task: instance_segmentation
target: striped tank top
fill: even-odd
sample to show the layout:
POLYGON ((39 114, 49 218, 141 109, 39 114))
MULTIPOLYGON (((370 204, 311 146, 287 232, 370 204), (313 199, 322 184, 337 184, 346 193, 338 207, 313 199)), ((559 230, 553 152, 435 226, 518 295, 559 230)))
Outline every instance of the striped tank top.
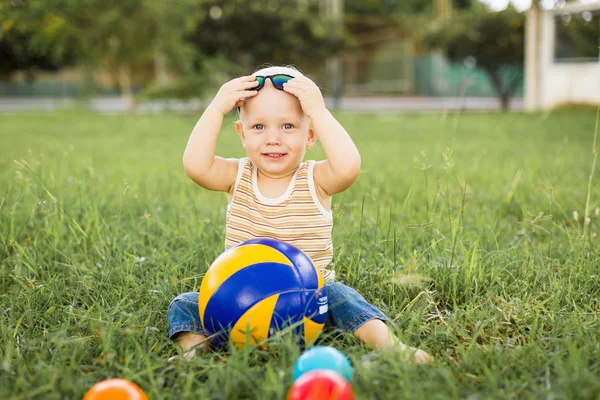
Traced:
POLYGON ((241 158, 239 164, 237 177, 227 210, 225 240, 225 250, 244 241, 260 237, 270 238, 287 242, 299 248, 310 257, 314 264, 321 272, 325 280, 333 280, 335 275, 333 270, 326 269, 333 259, 332 232, 332 216, 330 211, 325 210, 318 199, 313 178, 314 161, 308 161, 301 164, 293 176, 285 193, 277 198, 267 198, 262 195, 257 185, 257 169, 249 158, 241 158))

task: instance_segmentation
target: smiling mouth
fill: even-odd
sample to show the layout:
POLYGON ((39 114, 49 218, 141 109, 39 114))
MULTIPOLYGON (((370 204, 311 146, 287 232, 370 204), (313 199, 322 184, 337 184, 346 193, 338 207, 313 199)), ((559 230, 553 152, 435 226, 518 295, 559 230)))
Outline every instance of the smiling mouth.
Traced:
POLYGON ((281 158, 287 154, 288 153, 263 153, 263 156, 265 156, 272 159, 277 159, 281 158))

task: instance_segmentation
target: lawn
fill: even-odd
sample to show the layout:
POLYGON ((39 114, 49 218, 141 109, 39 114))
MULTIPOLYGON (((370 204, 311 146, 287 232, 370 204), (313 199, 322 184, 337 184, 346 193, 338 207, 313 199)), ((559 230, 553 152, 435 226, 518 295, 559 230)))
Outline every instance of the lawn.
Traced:
MULTIPOLYGON (((363 160, 361 175, 350 190, 334 197, 334 241, 337 276, 395 319, 397 332, 407 343, 425 349, 437 358, 432 366, 410 365, 386 355, 374 364, 362 365, 359 358, 369 352, 351 336, 326 332, 317 343, 335 346, 349 356, 355 368, 353 386, 359 399, 484 398, 596 398, 600 392, 600 237, 600 174, 597 167, 591 186, 589 206, 591 221, 584 237, 584 216, 592 162, 596 111, 561 110, 542 114, 467 114, 337 115, 358 145, 363 160)), ((259 348, 213 354, 187 362, 166 362, 177 350, 167 338, 166 312, 171 299, 181 292, 198 290, 204 271, 223 249, 226 196, 198 188, 182 171, 182 154, 197 116, 163 115, 125 116, 70 112, 0 115, 0 399, 79 399, 96 382, 116 376, 134 381, 153 399, 284 399, 292 380, 293 364, 300 352, 288 337, 273 341, 268 352, 259 348)), ((231 118, 219 138, 218 155, 230 157, 244 156, 231 118)), ((320 148, 307 151, 307 159, 324 157, 320 148)))

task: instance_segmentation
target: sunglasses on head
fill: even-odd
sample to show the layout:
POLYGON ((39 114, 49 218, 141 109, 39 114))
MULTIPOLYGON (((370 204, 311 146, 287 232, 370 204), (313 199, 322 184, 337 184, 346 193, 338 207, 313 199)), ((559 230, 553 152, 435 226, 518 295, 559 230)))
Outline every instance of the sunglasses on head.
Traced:
POLYGON ((273 74, 275 75, 261 76, 256 76, 256 79, 259 83, 257 87, 253 88, 253 90, 259 90, 263 88, 265 84, 267 79, 270 79, 274 87, 280 90, 284 90, 282 85, 295 77, 285 74, 273 74))
MULTIPOLYGON (((258 91, 263 88, 267 79, 270 79, 272 83, 275 88, 284 91, 283 84, 294 78, 293 76, 285 74, 273 74, 275 75, 261 76, 256 76, 256 80, 258 81, 258 86, 249 90, 254 90, 258 91)), ((237 107, 238 112, 240 111, 240 107, 237 107)))

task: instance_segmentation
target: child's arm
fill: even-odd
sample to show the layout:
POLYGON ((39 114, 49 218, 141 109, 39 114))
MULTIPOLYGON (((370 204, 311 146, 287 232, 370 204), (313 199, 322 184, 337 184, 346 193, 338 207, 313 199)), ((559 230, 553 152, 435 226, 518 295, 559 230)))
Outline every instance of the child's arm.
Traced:
POLYGON ((256 95, 257 91, 251 89, 258 84, 254 76, 244 76, 230 81, 224 84, 195 126, 190 136, 183 158, 184 169, 190 178, 199 185, 210 190, 228 192, 233 185, 237 175, 238 161, 234 159, 226 159, 215 156, 217 139, 222 126, 224 115, 232 109, 243 105, 245 98, 256 95))
POLYGON ((361 160, 359 152, 351 138, 343 127, 326 108, 321 92, 317 85, 307 77, 297 77, 284 84, 284 90, 298 97, 304 112, 311 120, 312 128, 322 144, 327 159, 316 164, 314 168, 314 178, 316 183, 330 196, 348 189, 356 179, 360 171, 361 160))

